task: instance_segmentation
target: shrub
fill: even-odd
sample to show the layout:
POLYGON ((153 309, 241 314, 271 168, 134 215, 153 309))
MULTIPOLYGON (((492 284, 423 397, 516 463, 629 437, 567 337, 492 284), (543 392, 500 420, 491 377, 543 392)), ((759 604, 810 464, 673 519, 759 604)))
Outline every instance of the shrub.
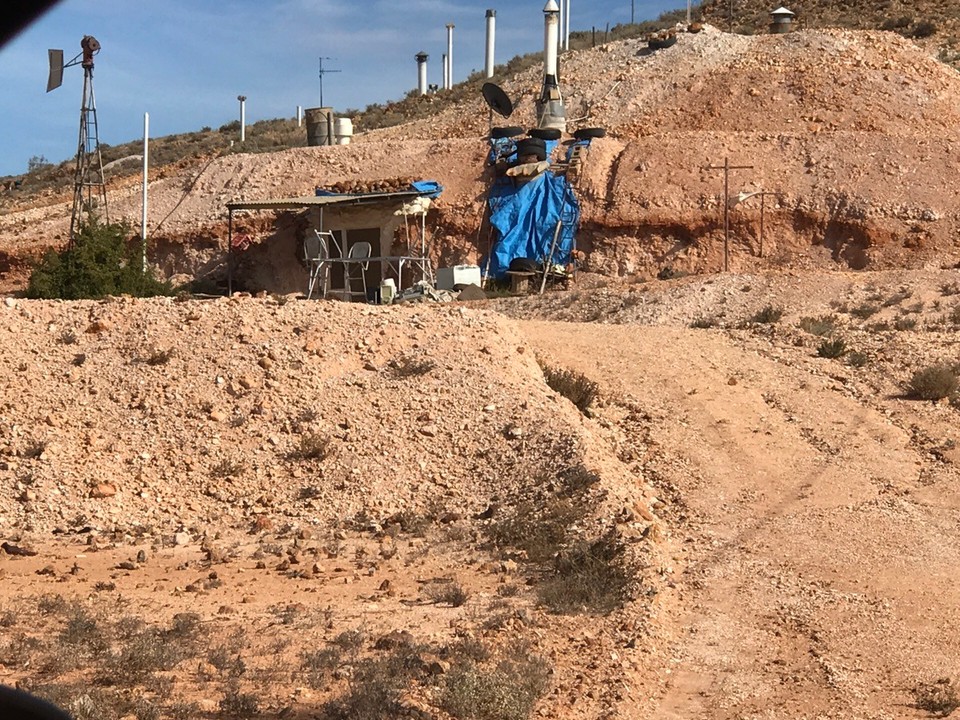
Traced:
POLYGON ((301 437, 298 447, 294 455, 300 459, 314 459, 321 460, 325 458, 329 451, 331 443, 331 439, 325 435, 317 433, 309 433, 301 437))
POLYGON ((217 479, 239 478, 243 474, 244 468, 244 464, 242 460, 233 460, 225 458, 216 465, 212 467, 210 473, 212 478, 217 479))
POLYGON ((825 341, 820 344, 817 351, 818 356, 823 358, 834 359, 839 358, 847 352, 846 342, 841 338, 825 341))
POLYGON ((783 316, 783 309, 772 305, 768 305, 752 316, 751 321, 752 323, 771 324, 778 322, 783 316))
POLYGON ((456 582, 449 581, 428 585, 426 593, 431 602, 438 604, 448 604, 455 608, 463 606, 469 600, 469 593, 463 586, 456 582))
POLYGON ((690 322, 689 326, 694 329, 707 329, 716 327, 718 324, 718 319, 711 317, 699 317, 690 322))
POLYGON ((157 281, 149 272, 143 272, 141 251, 138 245, 128 245, 127 239, 130 235, 129 227, 122 223, 102 224, 94 218, 81 227, 72 246, 60 252, 50 249, 30 275, 26 296, 36 299, 97 299, 110 295, 126 294, 141 297, 148 297, 171 294, 170 284, 157 281))
POLYGON ((877 305, 870 303, 863 303, 850 310, 850 314, 861 319, 867 319, 878 312, 881 309, 877 305))
POLYGON ((845 358, 848 365, 858 368, 866 366, 869 362, 869 356, 863 352, 857 351, 850 351, 845 358))
POLYGON ((219 706, 221 713, 228 717, 241 718, 245 720, 258 713, 260 709, 260 704, 257 696, 250 694, 240 692, 238 685, 232 683, 226 690, 224 698, 220 701, 219 706))
POLYGON ((586 611, 604 613, 614 610, 622 601, 629 583, 629 576, 622 562, 623 548, 611 539, 605 538, 592 543, 581 542, 561 553, 556 562, 553 576, 541 585, 538 590, 540 602, 554 612, 571 613, 586 611))
POLYGON ((927 400, 939 400, 953 395, 960 385, 960 381, 952 368, 945 365, 933 365, 918 371, 913 375, 909 383, 910 395, 916 399, 927 400))
POLYGON ((914 690, 915 705, 918 709, 923 710, 939 717, 947 717, 960 707, 960 696, 956 687, 949 678, 940 678, 934 682, 920 684, 914 690))
POLYGON ((915 39, 920 39, 930 37, 937 33, 937 25, 933 21, 925 20, 926 21, 921 21, 914 25, 910 32, 910 36, 915 39))
POLYGON ((512 512, 490 525, 487 531, 492 541, 500 548, 508 548, 523 551, 530 562, 543 562, 552 559, 560 550, 572 525, 582 519, 586 511, 582 504, 575 504, 566 500, 554 500, 541 509, 537 509, 529 502, 518 504, 512 512))
POLYGON ((831 315, 824 315, 817 317, 803 317, 799 322, 799 327, 806 332, 819 337, 829 337, 836 331, 837 325, 837 320, 835 316, 831 315))
POLYGON ((306 651, 302 655, 301 669, 307 674, 307 684, 315 690, 324 687, 326 680, 339 666, 341 658, 341 652, 338 648, 334 647, 315 651, 306 651))
POLYGON ((499 668, 491 672, 474 666, 457 670, 447 678, 441 699, 441 707, 455 717, 467 720, 524 720, 530 716, 537 700, 546 687, 546 676, 538 667, 531 665, 516 675, 507 668, 499 668))
POLYGON ((393 376, 400 378, 422 376, 427 374, 436 367, 436 362, 428 358, 406 355, 391 361, 390 366, 393 376))
POLYGON ((598 387, 596 383, 577 371, 548 366, 541 362, 541 367, 545 380, 550 388, 572 402, 581 412, 586 413, 597 397, 598 387))
POLYGON ((146 364, 153 366, 157 366, 166 364, 174 357, 175 353, 174 348, 169 348, 165 349, 154 349, 145 359, 146 364))
POLYGON ((915 318, 901 317, 894 322, 894 328, 898 331, 903 331, 914 330, 919 322, 915 318))

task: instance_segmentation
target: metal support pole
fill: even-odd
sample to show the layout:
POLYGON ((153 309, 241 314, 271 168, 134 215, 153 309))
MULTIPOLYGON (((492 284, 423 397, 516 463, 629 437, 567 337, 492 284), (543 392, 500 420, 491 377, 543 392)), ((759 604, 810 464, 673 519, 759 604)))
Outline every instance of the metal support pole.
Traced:
POLYGON ((148 180, 149 158, 149 113, 144 113, 143 163, 142 213, 141 233, 142 247, 142 269, 145 274, 147 271, 147 228, 148 206, 148 180))
POLYGON ((233 288, 233 211, 231 208, 228 212, 228 236, 227 271, 228 297, 232 296, 233 288))
POLYGON ((759 242, 759 257, 763 258, 763 245, 764 225, 765 203, 765 199, 766 193, 761 193, 761 210, 760 219, 759 242))

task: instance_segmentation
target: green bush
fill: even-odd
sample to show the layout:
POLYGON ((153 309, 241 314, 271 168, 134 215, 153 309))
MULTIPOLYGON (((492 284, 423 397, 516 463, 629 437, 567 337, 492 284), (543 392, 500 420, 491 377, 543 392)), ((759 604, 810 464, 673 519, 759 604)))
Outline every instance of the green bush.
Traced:
POLYGON ((544 375, 545 380, 549 387, 572 402, 582 413, 587 414, 596 398, 598 393, 598 385, 583 374, 576 371, 547 365, 542 360, 538 360, 544 375))
POLYGON ((783 309, 772 305, 768 305, 759 311, 751 318, 751 322, 761 324, 773 324, 778 322, 783 316, 783 309))
POLYGON ((49 250, 31 274, 26 296, 36 299, 97 299, 111 295, 132 295, 138 297, 148 297, 171 294, 172 290, 169 284, 158 281, 148 272, 143 272, 140 244, 129 245, 127 240, 130 236, 130 228, 124 223, 102 224, 93 218, 89 223, 81 226, 72 246, 62 251, 49 250))
POLYGON ((837 318, 833 315, 824 315, 817 317, 803 317, 799 322, 799 327, 806 332, 821 337, 829 337, 836 331, 837 325, 837 318))
POLYGON ((918 371, 911 378, 909 386, 911 396, 923 400, 939 400, 953 395, 960 386, 960 379, 951 367, 944 365, 933 365, 918 371))
POLYGON ((834 359, 839 358, 847 352, 846 342, 842 339, 838 339, 822 342, 819 346, 817 352, 818 356, 823 358, 834 359))

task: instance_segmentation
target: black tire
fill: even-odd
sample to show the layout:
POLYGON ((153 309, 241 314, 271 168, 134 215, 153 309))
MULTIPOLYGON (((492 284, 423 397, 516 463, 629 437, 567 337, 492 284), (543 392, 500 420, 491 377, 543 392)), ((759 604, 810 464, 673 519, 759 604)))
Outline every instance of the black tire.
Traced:
POLYGON ((516 272, 526 272, 537 273, 541 271, 539 264, 535 261, 531 259, 518 257, 511 260, 509 267, 509 271, 516 272))
POLYGON ((579 140, 594 139, 604 138, 606 135, 606 130, 603 128, 583 128, 578 130, 574 133, 574 137, 579 140))
POLYGON ((544 162, 547 158, 547 154, 545 149, 541 148, 528 148, 522 151, 518 149, 517 154, 518 161, 517 164, 532 162, 531 160, 527 159, 520 161, 521 158, 535 158, 535 162, 544 162))
POLYGON ((517 156, 520 157, 531 155, 537 156, 539 160, 546 160, 546 144, 544 140, 536 138, 526 138, 516 143, 517 156))
POLYGON ((510 126, 506 127, 495 127, 490 130, 490 138, 495 139, 499 139, 516 137, 525 134, 522 128, 514 126, 510 126))
POLYGON ((562 136, 561 130, 554 128, 536 128, 530 130, 528 134, 531 138, 541 139, 547 141, 552 141, 559 140, 562 136))

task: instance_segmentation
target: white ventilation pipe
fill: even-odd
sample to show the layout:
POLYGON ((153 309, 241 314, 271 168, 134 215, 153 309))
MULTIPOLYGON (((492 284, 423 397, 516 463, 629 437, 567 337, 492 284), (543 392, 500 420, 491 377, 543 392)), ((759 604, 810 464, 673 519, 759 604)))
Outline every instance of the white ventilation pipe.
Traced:
POLYGON ((447 31, 447 89, 452 89, 454 82, 453 44, 453 33, 455 26, 452 22, 446 25, 447 31))
POLYGON ((486 10, 486 45, 485 68, 485 74, 488 79, 494 77, 495 57, 496 12, 494 9, 493 9, 486 10))
POLYGON ((557 78, 559 37, 559 20, 560 8, 555 0, 548 0, 543 11, 545 15, 545 42, 544 53, 545 57, 544 68, 544 75, 557 78))
POLYGON ((147 229, 148 207, 148 182, 149 160, 149 113, 144 113, 143 157, 143 177, 142 200, 142 216, 141 229, 142 251, 142 269, 145 274, 147 271, 147 229))
POLYGON ((569 51, 570 47, 570 31, 571 7, 570 9, 571 0, 564 0, 565 5, 564 14, 564 50, 569 51))
POLYGON ((418 67, 418 91, 421 96, 426 95, 428 91, 427 74, 427 62, 429 58, 428 54, 422 50, 415 57, 418 67))
POLYGON ((303 114, 303 110, 302 106, 297 105, 297 120, 298 128, 302 126, 303 114))
POLYGON ((239 100, 240 104, 240 141, 241 143, 245 142, 245 106, 246 96, 239 95, 237 99, 239 100))

